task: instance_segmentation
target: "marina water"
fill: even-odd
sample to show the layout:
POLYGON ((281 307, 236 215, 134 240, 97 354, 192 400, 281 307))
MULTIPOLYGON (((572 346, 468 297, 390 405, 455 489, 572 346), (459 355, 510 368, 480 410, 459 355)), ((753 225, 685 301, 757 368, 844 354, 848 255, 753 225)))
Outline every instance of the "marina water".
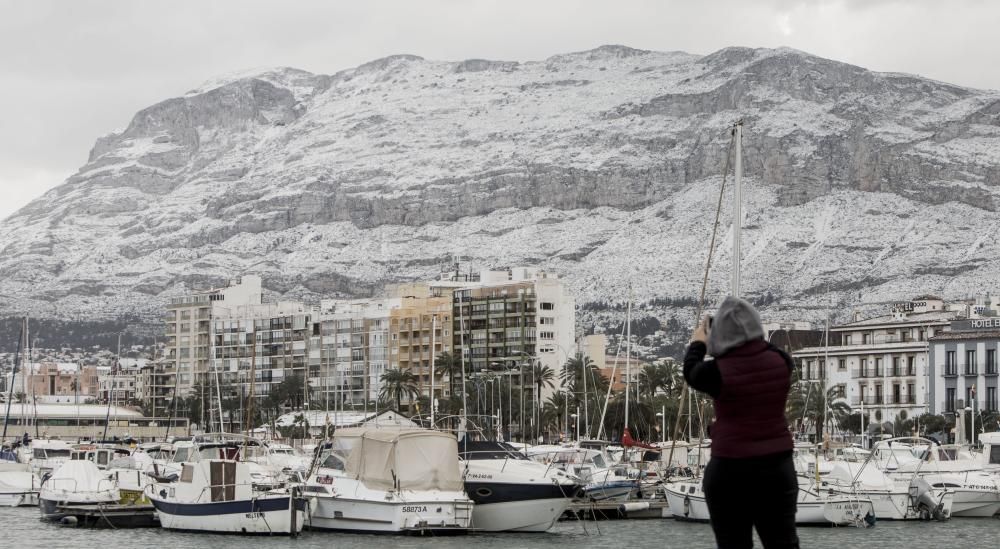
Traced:
MULTIPOLYGON (((105 549, 109 547, 184 547, 188 549, 214 549, 218 547, 250 543, 257 549, 293 547, 297 549, 369 549, 373 544, 394 546, 400 549, 466 549, 472 542, 479 549, 547 548, 559 546, 581 549, 605 549, 610 546, 626 546, 638 548, 695 549, 716 547, 708 524, 685 523, 672 520, 628 520, 593 522, 563 521, 546 534, 478 534, 471 536, 435 538, 394 537, 317 532, 304 532, 299 538, 275 537, 258 537, 250 539, 244 537, 175 532, 157 528, 112 530, 75 528, 42 522, 36 508, 0 508, 0 520, 8 546, 22 548, 47 547, 72 547, 76 549, 105 549)), ((995 546, 1000 530, 1000 519, 969 519, 953 518, 945 522, 880 522, 873 528, 798 528, 802 547, 846 549, 855 547, 981 549, 995 546)))

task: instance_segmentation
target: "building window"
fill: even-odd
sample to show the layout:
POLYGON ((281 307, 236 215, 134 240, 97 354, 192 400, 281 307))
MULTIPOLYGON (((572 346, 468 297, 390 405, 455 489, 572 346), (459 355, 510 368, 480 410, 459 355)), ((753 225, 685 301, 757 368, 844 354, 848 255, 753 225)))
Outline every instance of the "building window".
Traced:
POLYGON ((875 361, 875 376, 878 377, 882 377, 882 359, 880 358, 876 358, 875 361))
POLYGON ((965 398, 965 405, 968 407, 972 407, 974 403, 974 389, 975 385, 971 385, 966 387, 965 398))
POLYGON ((967 350, 966 353, 965 374, 969 375, 976 374, 976 350, 967 350))
POLYGON ((945 370, 945 375, 957 375, 956 351, 946 351, 945 370))
POLYGON ((915 385, 911 383, 907 385, 907 404, 915 404, 916 400, 915 385))
POLYGON ((554 325, 555 321, 554 317, 539 317, 539 324, 544 325, 554 325))
POLYGON ((997 392, 997 387, 987 387, 986 392, 986 397, 985 406, 987 411, 994 412, 998 411, 997 392))
POLYGON ((844 341, 845 345, 851 345, 852 343, 852 337, 851 335, 847 335, 844 337, 844 341))
POLYGON ((910 355, 907 359, 907 368, 906 375, 911 376, 915 375, 915 357, 910 355))
POLYGON ((554 304, 550 302, 541 302, 540 305, 540 309, 543 310, 554 310, 554 304))
POLYGON ((997 374, 997 369, 996 356, 997 352, 996 349, 990 349, 986 351, 986 374, 997 374))
POLYGON ((862 344, 866 344, 866 345, 871 343, 871 334, 869 333, 864 333, 862 336, 862 344))
POLYGON ((818 379, 825 379, 825 361, 820 360, 819 364, 818 379))
POLYGON ((539 338, 542 339, 546 340, 550 340, 554 339, 554 332, 542 331, 541 330, 538 334, 539 338))
POLYGON ((892 371, 891 376, 902 376, 901 361, 901 357, 892 357, 892 371))
POLYGON ((846 369, 846 360, 844 359, 838 359, 838 371, 845 371, 846 369))

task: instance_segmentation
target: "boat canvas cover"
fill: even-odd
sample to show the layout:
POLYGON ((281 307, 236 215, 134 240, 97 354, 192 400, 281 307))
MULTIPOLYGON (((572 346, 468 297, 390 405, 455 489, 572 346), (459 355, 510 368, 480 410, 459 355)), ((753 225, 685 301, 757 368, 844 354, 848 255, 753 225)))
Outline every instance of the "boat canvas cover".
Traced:
POLYGON ((837 462, 831 469, 827 476, 828 479, 838 482, 843 485, 851 485, 857 482, 858 486, 862 489, 893 491, 895 488, 893 480, 871 465, 866 466, 862 464, 846 462, 837 462))
POLYGON ((109 491, 113 486, 106 476, 93 462, 85 460, 68 460, 52 473, 51 477, 46 481, 46 485, 53 490, 60 490, 80 493, 109 491))
POLYGON ((359 430, 353 433, 337 432, 338 437, 350 437, 355 436, 359 439, 355 444, 348 458, 345 469, 347 475, 360 481, 369 489, 392 490, 397 487, 401 490, 423 490, 462 491, 463 481, 460 470, 456 439, 448 434, 436 431, 417 429, 391 429, 380 428, 359 430))

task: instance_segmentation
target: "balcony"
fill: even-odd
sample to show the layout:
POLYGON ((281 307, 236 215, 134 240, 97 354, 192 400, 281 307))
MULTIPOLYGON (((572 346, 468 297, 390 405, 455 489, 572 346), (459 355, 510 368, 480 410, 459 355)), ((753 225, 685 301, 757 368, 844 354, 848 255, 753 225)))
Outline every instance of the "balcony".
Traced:
POLYGON ((976 368, 966 368, 963 375, 966 377, 977 377, 978 375, 978 369, 976 368))
POLYGON ((943 377, 948 378, 954 378, 958 376, 957 366, 953 365, 946 364, 944 374, 943 372, 943 377))

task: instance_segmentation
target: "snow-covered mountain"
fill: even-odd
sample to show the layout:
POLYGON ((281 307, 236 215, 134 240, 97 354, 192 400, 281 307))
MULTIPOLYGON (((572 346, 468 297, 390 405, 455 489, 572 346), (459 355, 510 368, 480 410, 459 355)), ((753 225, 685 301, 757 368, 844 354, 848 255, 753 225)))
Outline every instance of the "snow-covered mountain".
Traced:
MULTIPOLYGON (((729 136, 727 129, 737 119, 745 120, 746 220, 742 255, 745 293, 765 299, 774 318, 807 317, 817 308, 905 299, 927 292, 957 298, 998 289, 1000 278, 1000 196, 1000 93, 970 89, 909 75, 878 73, 788 49, 728 48, 705 56, 604 46, 536 61, 432 61, 409 55, 388 57, 328 76, 282 68, 221 79, 138 112, 125 130, 99 138, 79 173, 0 223, 0 293, 3 311, 67 318, 156 316, 167 297, 245 273, 260 273, 269 291, 292 298, 371 294, 388 282, 432 277, 457 257, 478 267, 537 265, 564 275, 582 304, 623 301, 629 293, 659 311, 698 294, 729 136)), ((728 282, 729 246, 724 242, 715 256, 710 296, 717 300, 728 282)), ((719 237, 725 239, 730 226, 728 199, 719 237)))

